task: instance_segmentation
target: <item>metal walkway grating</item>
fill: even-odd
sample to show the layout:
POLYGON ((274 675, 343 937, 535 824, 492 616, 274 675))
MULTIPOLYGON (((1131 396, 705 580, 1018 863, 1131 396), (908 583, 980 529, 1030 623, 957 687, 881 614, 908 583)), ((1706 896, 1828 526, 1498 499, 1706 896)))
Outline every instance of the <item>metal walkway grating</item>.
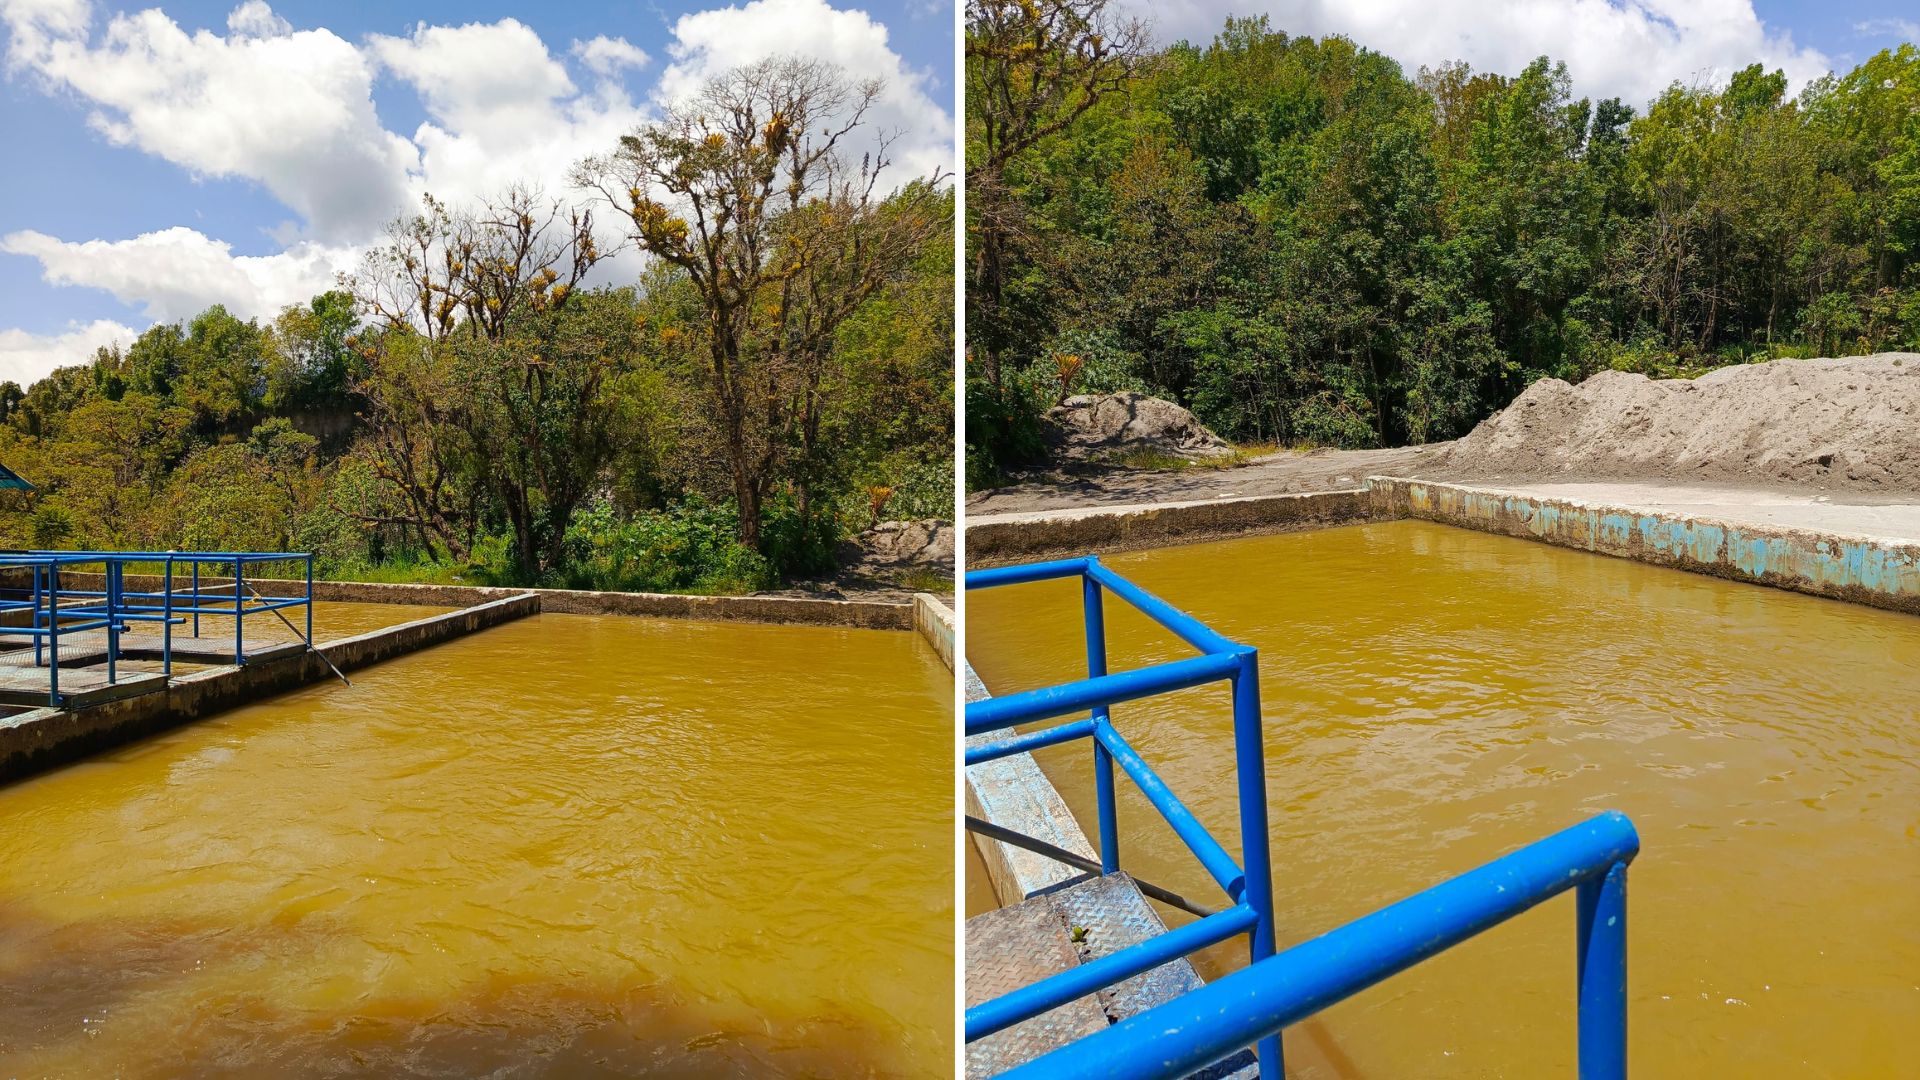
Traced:
MULTIPOLYGON (((1164 923, 1124 872, 1109 876, 1085 878, 1057 890, 966 920, 965 939, 967 1006, 971 1006, 1165 932, 1164 923), (1086 930, 1080 942, 1073 941, 1074 927, 1086 930)), ((1199 987, 1202 981, 1184 957, 967 1045, 967 1078, 979 1080, 999 1073, 1199 987)), ((1236 1075, 1243 1065, 1252 1077, 1252 1055, 1232 1060, 1228 1071, 1209 1070, 1208 1076, 1236 1075)))

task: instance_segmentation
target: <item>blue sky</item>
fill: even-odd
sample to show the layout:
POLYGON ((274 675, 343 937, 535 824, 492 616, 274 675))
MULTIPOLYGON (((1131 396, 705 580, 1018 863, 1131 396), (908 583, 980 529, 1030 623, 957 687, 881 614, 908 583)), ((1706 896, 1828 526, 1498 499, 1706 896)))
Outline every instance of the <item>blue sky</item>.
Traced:
POLYGON ((1753 5, 1762 20, 1791 33, 1796 41, 1825 53, 1842 70, 1856 65, 1880 50, 1907 41, 1920 40, 1920 9, 1908 0, 1867 0, 1863 2, 1813 3, 1806 0, 1759 0, 1753 5))
POLYGON ((657 98, 774 51, 817 55, 890 82, 876 119, 905 133, 894 156, 901 176, 952 163, 953 8, 917 0, 739 0, 738 5, 686 3, 324 2, 320 0, 149 0, 148 5, 82 0, 0 0, 0 130, 7 138, 10 168, 0 171, 0 378, 31 379, 56 362, 84 361, 94 345, 221 301, 246 315, 263 315, 329 284, 421 190, 458 201, 522 178, 565 192, 564 169, 657 109, 657 98), (440 33, 477 24, 480 34, 440 33), (619 43, 580 52, 597 38, 619 43))
MULTIPOLYGON (((106 0, 0 0, 0 122, 12 166, 0 172, 0 378, 31 379, 56 364, 83 361, 94 346, 221 301, 240 314, 263 317, 326 286, 378 237, 378 225, 426 191, 454 201, 481 197, 516 179, 564 189, 564 169, 703 77, 774 52, 800 51, 890 80, 879 123, 906 132, 894 154, 902 176, 952 164, 953 8, 936 0, 744 0, 732 8, 684 3, 325 2, 321 0, 151 0, 157 11, 106 0)), ((1819 5, 1781 0, 1115 0, 1139 6, 1162 39, 1209 37, 1228 13, 1267 13, 1277 27, 1304 33, 1344 33, 1413 67, 1461 57, 1483 70, 1515 70, 1541 52, 1568 61, 1579 92, 1642 103, 1670 80, 1714 80, 1755 59, 1784 69, 1798 82, 1920 35, 1920 15, 1891 0, 1847 0, 1819 5)))

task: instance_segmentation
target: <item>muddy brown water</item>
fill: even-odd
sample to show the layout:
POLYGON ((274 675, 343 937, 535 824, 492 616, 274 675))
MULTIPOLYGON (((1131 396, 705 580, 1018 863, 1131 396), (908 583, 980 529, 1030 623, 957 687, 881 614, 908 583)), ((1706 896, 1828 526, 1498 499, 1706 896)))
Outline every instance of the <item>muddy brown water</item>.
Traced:
POLYGON ((967 918, 993 910, 1001 906, 993 888, 974 838, 969 833, 964 842, 964 856, 965 914, 967 918))
MULTIPOLYGON (((1398 522, 1115 555, 1109 564, 1231 638, 1260 647, 1272 845, 1282 946, 1316 935, 1609 807, 1633 817, 1644 847, 1630 874, 1630 1061, 1637 1076, 1912 1077, 1920 1022, 1920 619, 1431 524, 1398 522)), ((1574 1063, 1573 900, 1568 894, 1287 1030, 1290 1075, 1311 1077, 1459 1077, 1571 1075, 1574 1063)), ((1205 688, 1113 708, 1115 723, 1231 852, 1239 850, 1229 703, 1225 688, 1205 688)), ((969 594, 969 659, 999 694, 1077 677, 1085 670, 1077 582, 1052 582, 969 594)), ((1219 895, 1187 850, 1122 776, 1122 867, 1198 898, 1219 895)), ((1191 654, 1181 642, 1109 599, 1113 671, 1191 654)), ((1091 749, 1081 742, 1037 755, 1091 836, 1095 819, 1091 749)), ((1244 965, 1244 945, 1235 941, 1197 958, 1209 978, 1244 965)))
POLYGON ((356 673, 352 689, 321 683, 0 790, 0 1074, 61 1076, 616 1075, 945 1075, 951 1070, 953 881, 951 675, 910 633, 541 614, 356 673))
MULTIPOLYGON (((376 630, 456 610, 452 606, 316 601, 313 606, 313 636, 317 644, 367 633, 376 630)), ((245 620, 244 630, 248 640, 269 641, 295 640, 305 629, 305 612, 299 609, 281 609, 294 630, 271 614, 250 614, 245 620)), ((203 632, 216 633, 233 629, 231 619, 202 619, 203 632)))

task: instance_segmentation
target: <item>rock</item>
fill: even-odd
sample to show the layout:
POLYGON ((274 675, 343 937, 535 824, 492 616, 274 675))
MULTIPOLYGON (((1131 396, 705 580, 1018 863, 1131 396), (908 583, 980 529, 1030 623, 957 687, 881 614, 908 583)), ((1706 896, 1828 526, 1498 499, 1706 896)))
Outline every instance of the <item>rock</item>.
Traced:
POLYGON ((1130 450, 1148 449, 1189 458, 1213 457, 1231 452, 1231 446, 1204 426, 1189 410, 1168 401, 1132 391, 1103 395, 1075 395, 1044 414, 1049 441, 1056 459, 1085 460, 1107 457, 1130 450))
POLYGON ((851 539, 841 543, 836 554, 843 569, 867 576, 885 576, 905 570, 925 568, 951 575, 954 564, 955 538, 952 523, 937 519, 883 522, 851 539))

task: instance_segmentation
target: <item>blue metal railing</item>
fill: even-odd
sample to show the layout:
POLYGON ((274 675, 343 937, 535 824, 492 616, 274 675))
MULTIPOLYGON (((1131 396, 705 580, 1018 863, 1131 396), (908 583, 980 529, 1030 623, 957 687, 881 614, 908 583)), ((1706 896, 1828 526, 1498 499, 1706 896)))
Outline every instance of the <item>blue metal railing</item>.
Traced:
POLYGON ((1090 558, 969 572, 968 590, 1075 576, 1082 578, 1089 678, 967 705, 965 727, 968 737, 1088 709, 1091 716, 966 750, 967 765, 1081 738, 1094 739, 1102 872, 1120 868, 1111 768, 1117 761, 1235 903, 1234 907, 971 1008, 966 1013, 965 1038, 970 1042, 1151 968, 1246 931, 1252 934, 1251 966, 1019 1067, 1008 1074, 1028 1080, 1057 1077, 1181 1077, 1255 1044, 1261 1077, 1274 1080, 1285 1074, 1278 1036, 1283 1028, 1568 890, 1577 890, 1578 1062, 1584 1080, 1616 1080, 1625 1076, 1626 868, 1640 848, 1632 822, 1614 811, 1596 817, 1275 955, 1256 651, 1224 638, 1090 558), (1224 679, 1232 683, 1244 873, 1112 727, 1109 705, 1224 679), (1106 673, 1102 589, 1120 596, 1203 654, 1115 675, 1106 673))
POLYGON ((1610 811, 1295 947, 1002 1074, 1009 1079, 1181 1077, 1196 1071, 1543 902, 1570 889, 1577 889, 1578 1075, 1589 1080, 1626 1076, 1626 867, 1640 847, 1633 825, 1622 815, 1610 811))
POLYGON ((46 666, 49 673, 49 704, 58 708, 68 699, 59 686, 61 638, 96 630, 105 631, 108 684, 116 683, 123 649, 120 636, 135 622, 154 622, 160 626, 162 675, 172 674, 173 626, 191 622, 193 638, 199 638, 203 617, 231 617, 234 621, 232 663, 246 664, 245 618, 305 607, 305 628, 292 627, 310 649, 313 641, 313 558, 311 553, 134 551, 92 552, 39 550, 0 552, 0 569, 11 567, 26 570, 32 582, 15 597, 0 598, 0 616, 27 617, 24 625, 0 621, 0 639, 23 636, 32 638, 35 666, 46 666), (245 569, 250 563, 304 563, 304 592, 296 597, 267 598, 248 585, 245 569), (62 586, 61 573, 98 566, 103 587, 91 589, 62 586), (126 585, 127 567, 158 572, 159 591, 129 590, 126 585), (203 565, 230 572, 232 580, 203 589, 201 573, 203 565), (176 565, 186 567, 187 588, 176 588, 176 565))
MULTIPOLYGON (((971 590, 1074 577, 1081 579, 1088 679, 971 703, 966 706, 965 733, 970 737, 1087 710, 1088 718, 968 749, 964 761, 969 765, 1085 737, 1093 741, 1102 872, 1115 873, 1120 864, 1114 773, 1116 763, 1180 837, 1233 903, 1227 909, 967 1009, 964 1036, 970 1042, 1191 953, 1244 934, 1249 936, 1250 961, 1257 963, 1275 954, 1275 931, 1269 854, 1257 650, 1228 640, 1090 557, 966 573, 965 588, 971 590), (1109 712, 1113 704, 1223 680, 1231 690, 1244 869, 1220 845, 1114 727, 1109 712), (1110 592, 1200 651, 1202 655, 1110 675, 1106 667, 1104 599, 1110 592)), ((1278 1035, 1267 1035, 1255 1047, 1264 1076, 1278 1077, 1282 1068, 1278 1035)))

